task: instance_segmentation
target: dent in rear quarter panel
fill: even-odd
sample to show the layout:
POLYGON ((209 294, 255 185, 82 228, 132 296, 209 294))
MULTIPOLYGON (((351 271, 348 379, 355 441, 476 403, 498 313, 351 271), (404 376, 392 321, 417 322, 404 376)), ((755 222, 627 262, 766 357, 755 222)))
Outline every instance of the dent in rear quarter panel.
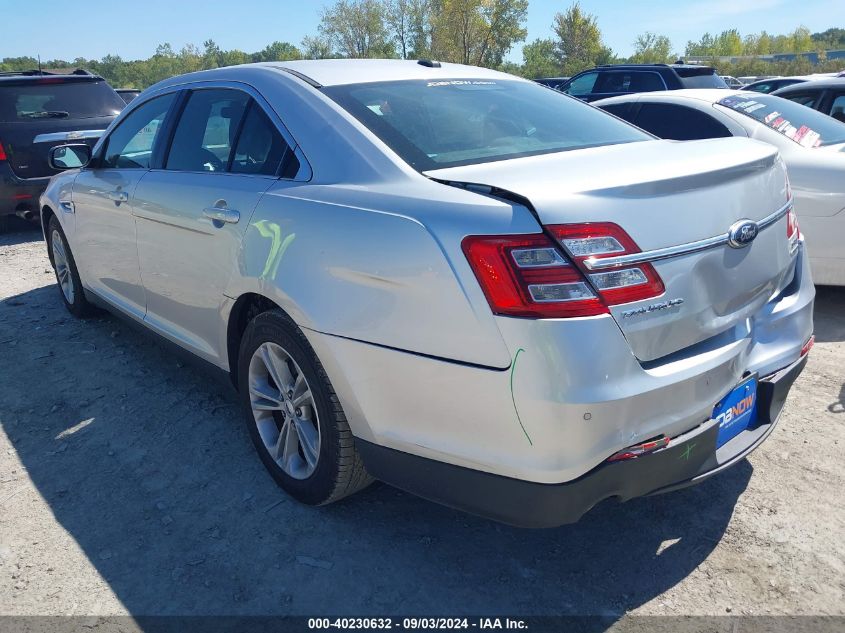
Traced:
MULTIPOLYGON (((238 270, 226 294, 233 299, 245 292, 255 292, 273 299, 302 327, 324 333, 460 362, 500 368, 509 366, 510 357, 488 307, 474 278, 471 284, 458 280, 455 266, 469 266, 446 255, 440 241, 421 220, 400 211, 403 204, 423 204, 432 209, 443 203, 408 195, 406 199, 394 192, 389 205, 369 188, 347 185, 325 186, 280 182, 262 198, 243 237, 238 270), (398 210, 390 212, 366 207, 374 200, 398 210)), ((460 239, 471 230, 454 226, 453 216, 438 233, 438 238, 457 243, 449 246, 452 252, 460 253, 460 239)), ((456 191, 472 200, 479 199, 479 206, 494 203, 477 195, 456 191)), ((538 231, 526 222, 522 229, 538 231)))

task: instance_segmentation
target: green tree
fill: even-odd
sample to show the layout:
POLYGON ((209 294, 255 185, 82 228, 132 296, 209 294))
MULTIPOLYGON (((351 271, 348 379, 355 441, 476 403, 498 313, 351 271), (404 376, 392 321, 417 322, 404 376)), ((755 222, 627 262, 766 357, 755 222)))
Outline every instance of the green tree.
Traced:
POLYGON ((302 58, 302 52, 295 46, 289 42, 275 41, 267 46, 259 52, 252 55, 252 60, 256 62, 279 61, 296 60, 302 58))
POLYGON ((438 55, 446 60, 467 64, 498 67, 515 42, 523 40, 527 33, 524 25, 527 15, 528 0, 445 0, 442 5, 442 9, 435 19, 435 28, 438 36, 433 45, 438 55))
POLYGON ((556 46, 561 64, 561 70, 566 75, 572 75, 587 68, 594 66, 600 55, 609 53, 609 49, 605 49, 596 17, 582 10, 580 3, 576 1, 565 11, 554 16, 553 30, 557 36, 556 46))
POLYGON ((390 33, 385 20, 385 5, 377 0, 337 0, 334 5, 323 10, 319 31, 343 57, 354 58, 395 57, 395 51, 390 33))
POLYGON ((551 39, 537 39, 523 47, 522 52, 523 58, 522 75, 528 78, 552 77, 560 75, 561 71, 560 62, 555 42, 551 39))
POLYGON ((634 44, 635 52, 631 59, 632 63, 667 63, 672 61, 672 44, 668 37, 650 32, 646 32, 638 36, 634 44))
POLYGON ((323 35, 318 35, 316 36, 305 36, 301 43, 302 58, 306 59, 325 59, 334 57, 331 40, 323 35))

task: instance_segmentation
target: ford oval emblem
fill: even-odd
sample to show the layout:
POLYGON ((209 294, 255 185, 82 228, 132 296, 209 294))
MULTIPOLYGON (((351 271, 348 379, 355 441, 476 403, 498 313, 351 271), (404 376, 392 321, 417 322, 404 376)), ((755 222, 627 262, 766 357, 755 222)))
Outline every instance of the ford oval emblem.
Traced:
POLYGON ((759 232, 759 227, 756 222, 749 220, 740 220, 731 226, 728 233, 728 243, 730 247, 737 249, 747 247, 757 236, 759 232))

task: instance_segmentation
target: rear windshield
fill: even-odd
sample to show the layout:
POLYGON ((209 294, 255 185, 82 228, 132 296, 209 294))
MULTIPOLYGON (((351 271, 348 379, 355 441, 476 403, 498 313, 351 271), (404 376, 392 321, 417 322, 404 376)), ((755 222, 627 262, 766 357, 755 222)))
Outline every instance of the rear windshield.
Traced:
POLYGON ((675 70, 681 78, 684 87, 689 88, 728 88, 724 79, 716 73, 714 69, 710 68, 693 69, 683 68, 679 68, 675 70))
POLYGON ((125 106, 124 102, 105 81, 68 81, 46 79, 37 81, 30 81, 0 86, 0 121, 25 121, 49 119, 77 119, 116 115, 125 106))
POLYGON ((805 147, 816 147, 837 144, 845 142, 845 124, 815 110, 780 97, 749 92, 745 95, 732 95, 721 100, 718 104, 750 117, 805 147))
POLYGON ((412 166, 420 171, 605 145, 648 140, 652 137, 621 121, 575 99, 530 82, 468 79, 431 81, 415 80, 345 85, 324 88, 325 93, 353 115, 412 166))

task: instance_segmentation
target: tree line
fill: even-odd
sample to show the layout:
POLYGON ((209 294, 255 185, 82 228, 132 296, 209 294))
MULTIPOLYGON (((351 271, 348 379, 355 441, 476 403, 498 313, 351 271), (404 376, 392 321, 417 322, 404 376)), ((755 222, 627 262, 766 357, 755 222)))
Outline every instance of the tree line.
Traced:
MULTIPOLYGON (((337 0, 323 10, 317 32, 307 36, 297 45, 279 40, 254 53, 221 49, 211 38, 199 46, 188 44, 177 50, 168 43, 159 45, 149 59, 125 60, 118 55, 107 55, 101 59, 44 60, 43 68, 85 68, 106 78, 112 86, 142 88, 168 77, 192 71, 253 62, 333 58, 425 58, 490 67, 530 78, 569 75, 599 64, 627 62, 644 63, 672 62, 680 56, 667 36, 651 32, 640 33, 633 42, 634 54, 627 58, 619 57, 605 44, 596 16, 585 11, 577 1, 553 17, 548 36, 523 45, 521 64, 505 59, 516 44, 525 41, 528 0, 337 0)), ((735 28, 716 35, 705 33, 699 41, 687 43, 684 54, 712 58, 722 74, 795 74, 840 69, 841 62, 825 62, 814 67, 806 59, 776 63, 745 59, 735 64, 716 61, 716 57, 832 50, 845 47, 845 29, 833 28, 814 34, 801 25, 789 34, 774 35, 764 32, 742 36, 735 28)), ((37 69, 39 65, 34 57, 15 57, 0 60, 0 71, 37 69)))

